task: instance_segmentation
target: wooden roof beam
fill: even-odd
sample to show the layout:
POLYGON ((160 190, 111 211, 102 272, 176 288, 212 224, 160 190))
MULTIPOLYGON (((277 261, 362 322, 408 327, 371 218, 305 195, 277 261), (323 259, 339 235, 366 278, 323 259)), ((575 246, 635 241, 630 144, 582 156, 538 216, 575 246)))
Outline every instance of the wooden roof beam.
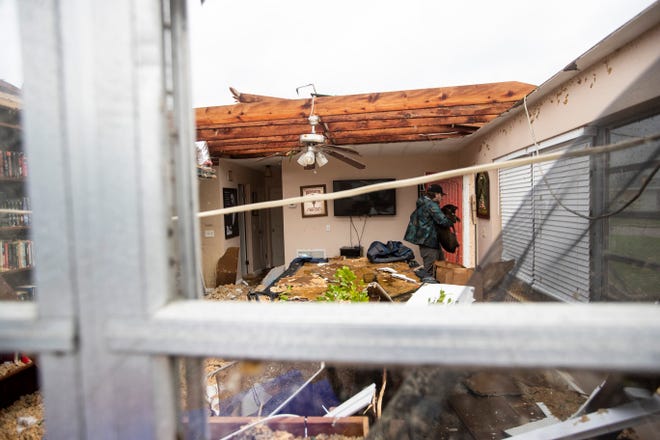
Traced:
MULTIPOLYGON (((495 83, 417 90, 325 97, 316 97, 314 113, 322 117, 332 115, 361 113, 468 105, 508 102, 512 104, 521 99, 533 90, 535 86, 518 82, 495 83)), ((311 98, 299 100, 274 100, 226 106, 199 108, 195 110, 198 124, 241 122, 262 120, 267 118, 278 119, 308 117, 311 109, 311 98)))
MULTIPOLYGON (((413 127, 419 127, 458 124, 476 124, 481 125, 495 118, 495 115, 480 115, 478 116, 464 116, 429 118, 379 120, 370 120, 343 122, 334 122, 328 123, 321 120, 321 126, 316 131, 326 133, 325 123, 330 133, 336 133, 346 131, 351 131, 413 127)), ((308 123, 289 126, 254 127, 240 127, 226 126, 222 128, 202 129, 197 129, 197 140, 230 140, 240 138, 251 138, 289 136, 297 136, 311 131, 308 123)))
MULTIPOLYGON (((390 120, 444 117, 456 117, 489 115, 495 117, 508 110, 511 106, 510 102, 503 103, 486 104, 419 109, 366 113, 335 115, 328 115, 323 117, 322 121, 329 123, 334 122, 346 122, 368 120, 390 120)), ((309 125, 307 117, 302 118, 288 119, 266 119, 254 121, 203 124, 198 121, 197 125, 197 129, 207 129, 231 127, 273 127, 295 125, 309 125)))
MULTIPOLYGON (((464 134, 469 134, 477 129, 479 125, 451 124, 444 125, 438 124, 429 124, 427 125, 406 125, 390 127, 383 127, 372 129, 364 129, 337 131, 332 131, 326 135, 331 142, 341 145, 354 144, 358 144, 366 143, 360 140, 365 137, 370 139, 374 136, 386 137, 392 141, 396 141, 397 136, 403 136, 419 134, 440 133, 449 132, 453 133, 458 131, 464 134), (345 139, 350 139, 353 141, 349 142, 345 139)), ((232 146, 251 145, 262 143, 267 144, 281 142, 288 142, 295 145, 299 145, 299 137, 297 133, 294 135, 286 135, 258 136, 241 138, 235 137, 228 137, 224 139, 216 138, 207 138, 206 141, 213 141, 213 145, 227 149, 232 146)))

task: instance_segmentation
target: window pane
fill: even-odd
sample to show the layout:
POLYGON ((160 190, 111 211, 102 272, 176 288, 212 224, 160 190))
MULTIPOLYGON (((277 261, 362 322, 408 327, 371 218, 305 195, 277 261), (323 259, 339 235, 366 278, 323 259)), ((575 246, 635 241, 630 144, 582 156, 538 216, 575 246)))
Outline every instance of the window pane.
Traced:
MULTIPOLYGON (((607 284, 603 294, 604 299, 618 301, 657 301, 660 297, 660 276, 658 254, 660 246, 660 177, 656 174, 660 163, 660 143, 654 142, 624 151, 611 153, 608 164, 605 199, 610 210, 615 210, 629 204, 622 212, 606 219, 606 236, 604 252, 607 284)), ((655 116, 611 130, 610 134, 612 142, 617 142, 635 137, 646 136, 660 131, 660 115, 655 116)))
POLYGON ((18 21, 15 1, 5 1, 0 4, 0 39, 3 43, 3 54, 0 60, 0 300, 11 301, 19 301, 32 300, 37 288, 32 284, 32 243, 30 230, 31 222, 31 204, 27 186, 29 174, 29 159, 24 151, 21 115, 22 102, 21 95, 22 77, 18 21))
MULTIPOLYGON (((31 226, 32 220, 30 195, 28 189, 28 179, 30 175, 29 160, 23 148, 22 105, 22 77, 17 7, 17 2, 10 0, 0 2, 0 40, 2 44, 2 55, 0 59, 0 302, 33 301, 37 290, 33 282, 33 269, 34 265, 31 226)), ((15 432, 16 416, 34 416, 34 426, 26 427, 25 435, 33 435, 35 439, 43 436, 43 406, 38 386, 37 369, 35 365, 36 354, 20 352, 0 353, 0 432, 15 432)))
MULTIPOLYGON (((234 433, 238 439, 261 438, 306 438, 332 434, 336 438, 373 438, 498 439, 533 429, 543 429, 575 434, 580 429, 584 439, 608 432, 615 438, 619 435, 638 435, 642 438, 651 438, 658 433, 657 418, 660 407, 654 393, 660 383, 658 375, 551 369, 508 370, 476 369, 453 369, 425 366, 381 366, 327 365, 323 363, 261 361, 231 361, 208 357, 205 362, 205 406, 211 438, 226 438, 234 433), (619 425, 605 429, 622 410, 626 412, 619 425)), ((534 438, 555 438, 556 434, 540 433, 534 438)))
MULTIPOLYGON (((658 297, 658 249, 659 206, 657 170, 660 158, 660 147, 657 141, 627 148, 610 153, 574 158, 569 157, 531 166, 523 166, 500 170, 500 199, 503 222, 502 236, 503 258, 516 261, 511 275, 501 287, 501 293, 525 300, 533 299, 588 302, 593 301, 656 301, 658 297)), ((660 118, 656 115, 610 131, 611 144, 658 133, 660 118)), ((583 149, 587 143, 576 141, 560 147, 566 152, 583 149)))

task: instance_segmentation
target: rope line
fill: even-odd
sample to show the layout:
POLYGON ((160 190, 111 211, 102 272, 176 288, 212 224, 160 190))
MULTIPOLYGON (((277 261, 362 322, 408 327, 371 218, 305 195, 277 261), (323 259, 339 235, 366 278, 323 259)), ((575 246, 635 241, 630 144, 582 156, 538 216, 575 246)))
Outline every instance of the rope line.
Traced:
MULTIPOLYGON (((557 196, 552 189, 544 171, 540 166, 541 176, 546 188, 557 204, 567 211, 581 218, 589 220, 597 220, 613 216, 623 211, 638 199, 651 181, 660 168, 660 164, 658 164, 647 178, 643 182, 640 188, 632 198, 618 209, 595 216, 591 216, 583 214, 566 206, 557 196)), ((523 99, 523 103, 528 125, 534 146, 535 146, 535 153, 534 155, 538 157, 540 155, 539 148, 531 121, 530 115, 527 106, 526 95, 523 99)))
POLYGON ((307 202, 339 199, 387 189, 393 189, 417 185, 464 175, 515 167, 523 165, 552 161, 561 158, 586 156, 616 151, 647 143, 651 143, 660 139, 660 132, 653 135, 622 141, 617 143, 567 152, 558 152, 541 154, 523 158, 512 159, 502 162, 491 163, 461 168, 410 178, 375 184, 347 190, 329 193, 294 197, 276 200, 199 212, 196 216, 203 218, 232 213, 280 207, 307 202))

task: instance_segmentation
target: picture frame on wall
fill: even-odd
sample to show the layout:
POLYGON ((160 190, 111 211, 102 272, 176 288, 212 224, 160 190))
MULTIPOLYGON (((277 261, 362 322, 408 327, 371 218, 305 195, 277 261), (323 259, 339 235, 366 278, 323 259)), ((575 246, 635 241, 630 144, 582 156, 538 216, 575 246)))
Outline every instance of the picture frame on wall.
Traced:
POLYGON ((490 204, 489 181, 489 177, 487 172, 476 173, 475 182, 476 204, 477 218, 490 219, 490 204))
MULTIPOLYGON (((312 217, 320 217, 328 215, 327 206, 327 201, 323 200, 324 201, 317 201, 305 202, 301 204, 302 216, 303 218, 312 217)), ((319 185, 315 185, 301 186, 300 189, 301 196, 313 195, 326 193, 326 184, 321 184, 319 185)))
MULTIPOLYGON (((224 221, 225 239, 231 238, 239 236, 239 230, 238 213, 224 214, 224 221)), ((236 188, 223 188, 223 207, 226 208, 236 206, 238 203, 238 193, 236 188)))

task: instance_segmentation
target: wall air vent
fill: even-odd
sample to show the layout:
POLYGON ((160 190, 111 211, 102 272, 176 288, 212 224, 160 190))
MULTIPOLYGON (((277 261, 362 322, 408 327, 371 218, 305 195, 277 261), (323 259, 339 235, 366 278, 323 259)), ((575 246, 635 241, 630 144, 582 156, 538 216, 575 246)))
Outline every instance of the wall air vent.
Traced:
POLYGON ((296 257, 305 257, 318 258, 325 259, 326 257, 326 250, 324 249, 297 249, 296 253, 296 257))

